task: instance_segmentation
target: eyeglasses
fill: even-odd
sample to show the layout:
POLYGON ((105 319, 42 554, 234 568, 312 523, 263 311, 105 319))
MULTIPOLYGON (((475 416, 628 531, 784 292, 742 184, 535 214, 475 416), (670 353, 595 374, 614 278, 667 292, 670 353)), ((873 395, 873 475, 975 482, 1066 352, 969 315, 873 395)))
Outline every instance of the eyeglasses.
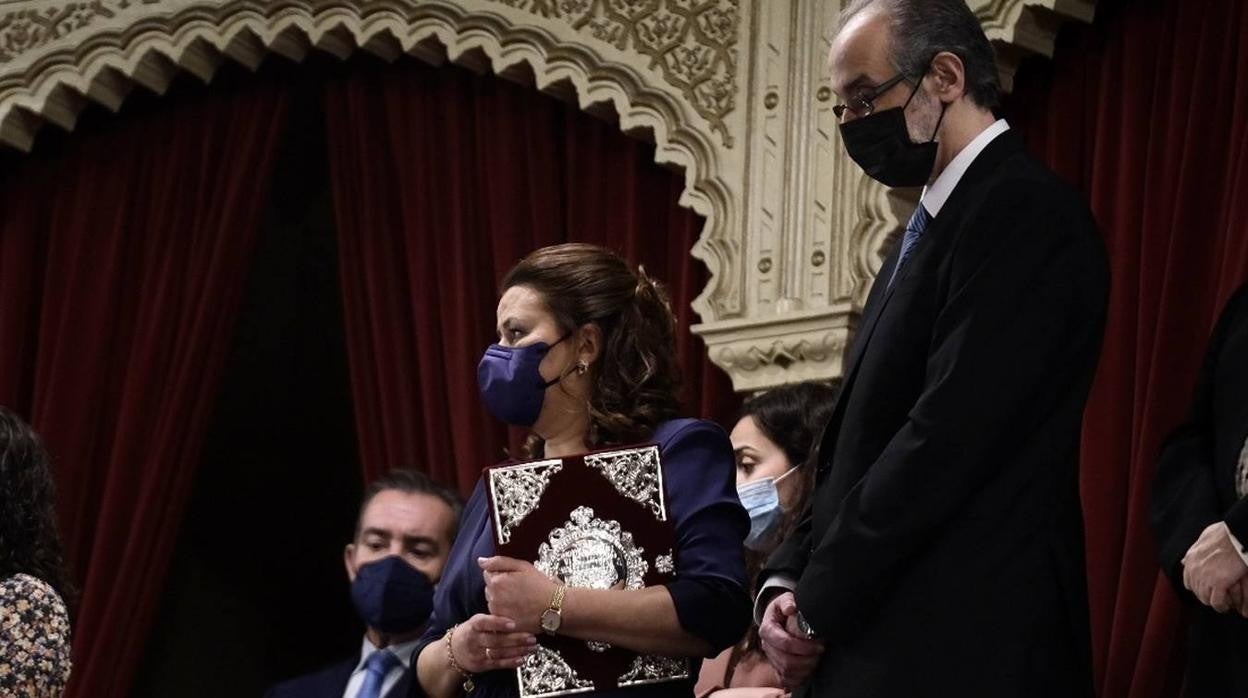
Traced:
POLYGON ((875 108, 874 101, 906 79, 903 74, 899 74, 871 90, 857 93, 849 98, 846 104, 838 104, 833 106, 833 112, 838 120, 842 120, 847 111, 860 118, 868 116, 874 112, 875 108))

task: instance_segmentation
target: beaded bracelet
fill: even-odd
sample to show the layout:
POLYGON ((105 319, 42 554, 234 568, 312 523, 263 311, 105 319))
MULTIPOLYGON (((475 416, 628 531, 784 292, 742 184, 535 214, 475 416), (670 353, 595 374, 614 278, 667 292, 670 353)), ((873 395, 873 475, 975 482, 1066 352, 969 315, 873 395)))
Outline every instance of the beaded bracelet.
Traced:
POLYGON ((458 625, 449 628, 444 636, 446 647, 448 666, 462 676, 462 686, 465 693, 470 693, 475 689, 475 685, 472 674, 464 670, 458 663, 455 657, 452 644, 453 634, 458 625))

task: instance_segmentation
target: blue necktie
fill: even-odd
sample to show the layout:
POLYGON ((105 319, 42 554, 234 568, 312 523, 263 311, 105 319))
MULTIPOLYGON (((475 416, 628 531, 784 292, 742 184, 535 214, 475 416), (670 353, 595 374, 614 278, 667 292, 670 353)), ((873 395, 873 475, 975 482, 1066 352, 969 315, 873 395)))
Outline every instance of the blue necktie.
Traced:
POLYGON ((387 675, 399 662, 399 658, 387 650, 377 650, 370 655, 365 663, 365 677, 358 698, 381 698, 382 688, 387 675))
POLYGON ((899 272, 933 219, 921 204, 917 208, 907 224, 898 261, 889 282, 890 288, 899 272))

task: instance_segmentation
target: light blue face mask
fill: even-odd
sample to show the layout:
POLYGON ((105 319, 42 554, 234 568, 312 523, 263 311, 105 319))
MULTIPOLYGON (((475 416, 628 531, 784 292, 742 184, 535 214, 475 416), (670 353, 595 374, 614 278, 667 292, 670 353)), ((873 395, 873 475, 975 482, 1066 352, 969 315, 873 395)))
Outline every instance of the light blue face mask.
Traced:
POLYGON ((777 485, 782 480, 799 468, 793 467, 777 478, 767 477, 747 483, 737 488, 740 501, 749 514, 751 522, 750 532, 744 543, 747 548, 759 552, 766 552, 784 518, 784 511, 780 502, 777 485))

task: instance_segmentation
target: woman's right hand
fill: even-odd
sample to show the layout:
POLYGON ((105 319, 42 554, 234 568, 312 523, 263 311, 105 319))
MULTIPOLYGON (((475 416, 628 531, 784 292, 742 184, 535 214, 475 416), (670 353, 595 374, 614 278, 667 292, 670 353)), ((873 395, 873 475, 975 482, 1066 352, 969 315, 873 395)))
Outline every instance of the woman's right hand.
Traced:
POLYGON ((516 624, 508 618, 485 614, 477 614, 456 627, 451 639, 453 653, 457 664, 465 671, 473 674, 503 669, 514 669, 519 667, 527 656, 537 648, 537 639, 533 634, 515 631, 516 624))

